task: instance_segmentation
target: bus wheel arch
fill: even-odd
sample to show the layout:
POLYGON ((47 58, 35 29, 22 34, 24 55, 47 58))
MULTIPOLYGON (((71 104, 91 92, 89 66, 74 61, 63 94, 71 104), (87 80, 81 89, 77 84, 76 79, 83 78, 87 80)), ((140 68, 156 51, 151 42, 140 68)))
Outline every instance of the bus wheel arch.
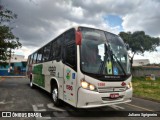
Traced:
POLYGON ((61 102, 58 96, 59 94, 59 92, 58 87, 59 89, 57 81, 55 79, 51 79, 51 83, 50 81, 51 87, 51 94, 53 102, 55 106, 60 106, 61 102))

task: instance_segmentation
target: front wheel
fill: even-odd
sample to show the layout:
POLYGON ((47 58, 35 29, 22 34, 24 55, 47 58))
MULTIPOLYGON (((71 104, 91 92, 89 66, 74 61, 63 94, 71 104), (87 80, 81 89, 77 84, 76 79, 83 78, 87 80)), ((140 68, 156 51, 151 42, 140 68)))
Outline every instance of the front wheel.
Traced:
POLYGON ((53 87, 52 92, 52 96, 53 102, 55 106, 60 106, 60 99, 58 97, 58 87, 54 86, 53 87))

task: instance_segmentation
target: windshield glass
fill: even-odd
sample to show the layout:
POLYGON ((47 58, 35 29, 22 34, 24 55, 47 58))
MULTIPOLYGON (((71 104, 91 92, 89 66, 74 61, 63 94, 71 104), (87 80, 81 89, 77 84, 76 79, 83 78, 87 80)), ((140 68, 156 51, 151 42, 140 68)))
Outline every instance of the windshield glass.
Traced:
POLYGON ((121 38, 116 35, 106 32, 99 30, 88 28, 81 28, 82 36, 81 55, 81 69, 83 72, 96 74, 111 75, 125 75, 130 74, 130 67, 129 60, 126 48, 121 38))

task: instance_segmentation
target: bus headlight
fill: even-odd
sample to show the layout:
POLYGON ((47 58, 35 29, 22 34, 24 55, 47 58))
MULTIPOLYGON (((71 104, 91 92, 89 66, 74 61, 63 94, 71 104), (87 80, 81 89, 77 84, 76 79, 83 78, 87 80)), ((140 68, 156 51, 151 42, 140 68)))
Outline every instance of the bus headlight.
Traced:
POLYGON ((132 88, 132 83, 130 81, 127 86, 127 90, 128 89, 132 88))
POLYGON ((82 81, 81 84, 82 88, 87 89, 89 85, 86 81, 82 81))
POLYGON ((93 85, 89 83, 84 80, 82 80, 81 83, 81 87, 85 89, 91 90, 92 91, 96 91, 96 87, 93 85))
POLYGON ((94 89, 95 91, 95 86, 90 84, 89 87, 89 89, 93 91, 94 89))

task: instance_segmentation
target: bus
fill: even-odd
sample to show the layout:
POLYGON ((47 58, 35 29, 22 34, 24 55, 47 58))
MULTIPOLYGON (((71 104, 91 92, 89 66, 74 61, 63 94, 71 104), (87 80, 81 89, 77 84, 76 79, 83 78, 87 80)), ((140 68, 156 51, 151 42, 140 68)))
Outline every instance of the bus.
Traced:
POLYGON ((27 77, 29 80, 31 89, 32 87, 37 86, 45 90, 51 94, 53 101, 54 105, 57 106, 61 105, 63 101, 77 108, 88 108, 99 107, 116 104, 131 102, 132 98, 132 85, 131 81, 132 77, 130 69, 130 62, 126 47, 122 39, 118 36, 109 32, 103 30, 81 26, 77 26, 69 29, 45 45, 36 51, 29 55, 27 65, 27 77))

